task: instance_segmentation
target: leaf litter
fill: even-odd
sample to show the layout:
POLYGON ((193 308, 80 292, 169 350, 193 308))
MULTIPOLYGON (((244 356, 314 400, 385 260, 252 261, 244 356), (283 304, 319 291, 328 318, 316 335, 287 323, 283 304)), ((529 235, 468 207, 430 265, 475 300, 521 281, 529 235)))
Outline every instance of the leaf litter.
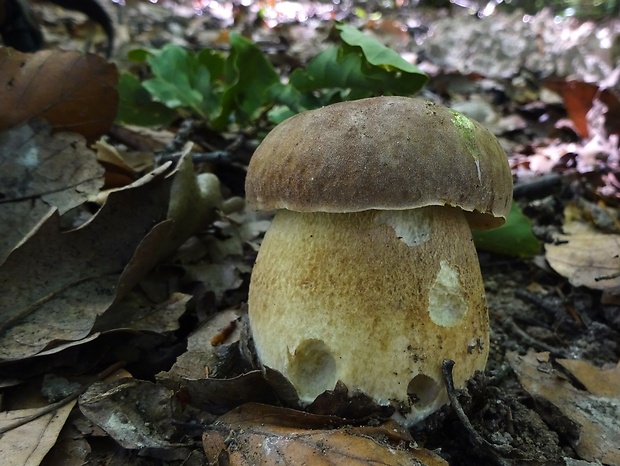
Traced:
POLYGON ((12 249, 49 213, 50 209, 56 208, 61 215, 82 204, 102 187, 104 171, 97 161, 93 152, 87 148, 84 140, 80 135, 73 133, 57 133, 51 136, 49 125, 42 120, 36 120, 31 123, 26 123, 0 134, 0 183, 3 202, 0 206, 0 222, 5 226, 5 233, 0 240, 0 264, 4 261, 12 249))
POLYGON ((237 466, 250 464, 283 465, 313 464, 318 465, 412 465, 439 466, 449 464, 436 454, 417 448, 415 442, 409 433, 393 421, 377 426, 363 426, 357 427, 348 425, 339 418, 306 413, 282 408, 256 404, 246 404, 218 418, 204 433, 203 441, 208 461, 215 464, 220 461, 237 466))

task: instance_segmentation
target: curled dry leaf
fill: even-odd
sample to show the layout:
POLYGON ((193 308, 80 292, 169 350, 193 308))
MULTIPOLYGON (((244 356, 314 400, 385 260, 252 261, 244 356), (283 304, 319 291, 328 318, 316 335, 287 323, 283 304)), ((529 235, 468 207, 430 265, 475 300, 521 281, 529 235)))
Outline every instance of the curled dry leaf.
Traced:
POLYGON ((620 464, 620 390, 620 372, 618 368, 607 370, 598 369, 582 361, 557 360, 571 375, 586 387, 587 391, 574 386, 566 375, 552 364, 548 353, 536 353, 530 352, 525 357, 511 352, 506 356, 512 368, 516 373, 523 388, 535 399, 553 407, 546 420, 559 432, 563 432, 580 458, 589 461, 606 464, 620 464))
POLYGON ((245 324, 243 319, 248 314, 232 308, 215 314, 188 338, 187 351, 178 357, 172 368, 168 371, 157 374, 157 380, 167 387, 183 394, 191 405, 220 414, 241 404, 253 401, 268 403, 277 401, 273 390, 261 371, 254 370, 234 376, 247 369, 247 363, 243 362, 240 347, 240 338, 245 332, 241 329, 245 324))
POLYGON ((34 54, 24 54, 9 48, 0 48, 0 75, 2 82, 7 84, 0 89, 0 108, 12 110, 0 113, 0 131, 12 128, 34 118, 42 118, 48 121, 56 131, 71 131, 81 134, 89 141, 94 141, 108 130, 115 119, 118 103, 118 73, 115 65, 108 62, 101 56, 74 51, 66 52, 51 49, 34 54))
POLYGON ((173 419, 178 419, 180 407, 173 392, 161 386, 149 382, 130 379, 122 379, 114 382, 101 382, 93 384, 79 399, 79 407, 83 414, 91 421, 103 429, 122 446, 129 449, 178 447, 184 445, 175 440, 175 431, 173 419))
POLYGON ((346 426, 345 421, 336 417, 315 415, 288 409, 256 404, 246 404, 220 417, 203 435, 203 444, 207 457, 213 465, 221 461, 232 466, 242 466, 250 464, 275 465, 339 465, 354 466, 358 465, 431 466, 448 465, 445 460, 425 449, 413 447, 414 441, 407 431, 392 421, 377 427, 356 427, 346 426))
POLYGON ((614 398, 620 399, 620 362, 613 368, 602 369, 592 365, 586 361, 576 360, 561 359, 557 362, 572 373, 585 387, 592 395, 614 398))
POLYGON ((607 130, 610 133, 618 133, 620 129, 618 122, 618 118, 620 115, 620 102, 617 95, 610 89, 601 88, 596 84, 579 81, 554 78, 547 78, 544 82, 545 86, 562 96, 567 113, 574 124, 577 131, 582 137, 586 138, 592 135, 589 130, 588 113, 592 107, 594 99, 600 99, 607 108, 607 116, 606 120, 607 130))
MULTIPOLYGON (((76 402, 72 401, 52 412, 37 418, 23 425, 3 433, 0 439, 0 455, 3 459, 3 464, 12 465, 36 465, 40 464, 49 451, 56 443, 62 429, 76 402)), ((0 429, 35 413, 40 409, 23 409, 21 410, 3 412, 0 416, 0 429)))
POLYGON ((103 207, 89 222, 79 229, 67 232, 61 231, 59 214, 51 212, 0 267, 0 289, 4 290, 0 301, 0 359, 13 360, 35 355, 46 348, 52 342, 80 340, 88 335, 98 315, 102 314, 116 299, 128 291, 144 273, 152 267, 158 255, 152 253, 167 237, 172 222, 165 221, 170 182, 164 178, 165 168, 146 177, 127 189, 112 193, 103 207))
MULTIPOLYGON (((118 188, 129 184, 138 177, 139 170, 127 163, 124 157, 117 149, 102 138, 94 143, 92 147, 97 152, 97 159, 105 168, 105 184, 106 188, 118 188)), ((154 158, 151 153, 150 160, 149 169, 152 169, 152 163, 154 158)), ((142 174, 144 172, 149 170, 142 170, 142 174)))
POLYGON ((121 301, 111 306, 97 321, 93 331, 120 330, 131 330, 141 332, 152 332, 159 333, 172 332, 179 329, 179 319, 186 311, 186 306, 192 295, 175 292, 171 294, 166 301, 155 304, 142 293, 132 291, 121 301))
MULTIPOLYGON (((122 297, 162 259, 170 253, 213 216, 221 201, 217 179, 204 183, 194 175, 191 161, 184 157, 175 171, 166 164, 125 188, 111 192, 102 208, 90 221, 78 229, 66 232, 61 231, 58 212, 51 212, 9 256, 0 268, 0 287, 4 292, 0 304, 0 360, 13 360, 32 356, 68 341, 78 341, 89 336, 97 319, 122 297)), ((105 330, 112 329, 99 325, 105 330)))
POLYGON ((62 214, 86 201, 89 195, 96 193, 103 184, 103 168, 99 165, 93 152, 86 147, 84 139, 77 133, 57 133, 51 136, 49 125, 40 119, 29 124, 24 124, 0 134, 0 197, 3 201, 0 206, 0 264, 9 253, 31 230, 35 225, 47 215, 51 207, 55 207, 62 214))
POLYGON ((222 363, 219 350, 225 345, 238 344, 241 332, 238 323, 242 316, 242 312, 234 309, 228 309, 215 314, 187 338, 187 351, 179 356, 171 369, 158 375, 158 379, 182 380, 180 379, 199 380, 212 376, 217 366, 222 363), (232 327, 232 331, 217 345, 212 344, 215 338, 225 329, 232 327))
POLYGON ((547 262, 559 274, 568 278, 571 284, 575 286, 586 286, 593 289, 604 290, 612 290, 620 288, 620 235, 602 233, 586 222, 574 221, 564 224, 563 229, 565 234, 557 235, 555 243, 545 245, 547 262))

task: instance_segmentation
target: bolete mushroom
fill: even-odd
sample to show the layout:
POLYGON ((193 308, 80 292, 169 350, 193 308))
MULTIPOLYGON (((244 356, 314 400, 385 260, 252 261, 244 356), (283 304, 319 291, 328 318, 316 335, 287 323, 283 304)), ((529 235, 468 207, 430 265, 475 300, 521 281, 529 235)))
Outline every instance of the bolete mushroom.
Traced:
POLYGON ((503 225, 512 200, 512 178, 505 154, 495 137, 485 128, 457 112, 421 99, 398 97, 380 97, 335 104, 293 116, 273 129, 259 146, 250 161, 246 183, 247 201, 257 209, 278 210, 265 236, 252 273, 248 302, 250 326, 259 360, 267 367, 277 370, 293 384, 302 403, 308 404, 341 381, 352 392, 361 392, 383 405, 396 407, 395 418, 406 425, 416 423, 448 402, 440 367, 445 357, 456 361, 453 374, 455 387, 463 387, 476 370, 484 370, 489 350, 488 316, 482 278, 470 228, 485 229, 503 225))

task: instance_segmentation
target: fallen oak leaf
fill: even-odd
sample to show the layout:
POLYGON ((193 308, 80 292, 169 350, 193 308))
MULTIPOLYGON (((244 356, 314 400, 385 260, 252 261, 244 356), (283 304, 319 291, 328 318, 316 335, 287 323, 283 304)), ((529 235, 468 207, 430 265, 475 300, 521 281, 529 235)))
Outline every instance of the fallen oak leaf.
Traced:
POLYGON ((563 224, 564 234, 557 234, 556 242, 545 245, 545 257, 552 269, 569 280, 573 286, 585 286, 592 289, 609 290, 620 288, 620 258, 620 235, 600 232, 588 223, 576 220, 563 224))
POLYGON ((603 369, 594 366, 586 361, 580 360, 558 359, 558 363, 573 374, 585 387, 591 394, 598 396, 611 397, 617 397, 620 401, 620 361, 615 367, 603 369))
POLYGON ((0 113, 0 131, 14 127, 34 118, 42 118, 48 121, 56 131, 69 131, 81 134, 89 141, 93 141, 109 130, 115 118, 118 104, 118 72, 115 65, 97 55, 71 51, 48 50, 33 54, 24 54, 9 48, 0 48, 0 76, 7 85, 0 88, 0 108, 12 110, 0 113))
MULTIPOLYGON (((24 410, 17 415, 11 417, 8 412, 4 413, 7 417, 6 422, 0 422, 0 451, 7 451, 1 447, 5 434, 49 414, 57 416, 58 412, 64 411, 69 404, 68 416, 78 397, 87 390, 88 386, 85 386, 76 390, 58 401, 37 409, 24 410)), ((110 379, 117 378, 123 371, 124 362, 119 362, 112 365, 96 376, 96 380, 110 379)))
POLYGON ((97 191, 103 184, 103 168, 98 163, 94 152, 87 148, 84 138, 76 133, 58 133, 51 135, 50 125, 43 120, 34 120, 0 134, 0 166, 2 170, 0 177, 3 203, 27 199, 42 198, 50 205, 56 206, 63 213, 84 202, 89 194, 97 191))
MULTIPOLYGON (((211 377, 197 378, 183 377, 176 373, 161 373, 157 375, 157 381, 163 385, 184 395, 192 406, 199 407, 215 414, 219 414, 248 402, 273 403, 278 402, 271 387, 265 379, 260 370, 254 370, 232 378, 215 378, 211 377)), ((177 373, 180 368, 176 367, 177 373)))
POLYGON ((579 135, 585 138, 592 136, 588 124, 588 113, 592 108, 594 100, 598 99, 602 101, 607 108, 607 116, 605 125, 608 133, 620 133, 620 127, 617 120, 620 115, 620 100, 613 90, 606 88, 601 88, 598 84, 579 81, 553 78, 546 78, 543 83, 544 86, 559 94, 562 98, 569 117, 572 120, 579 135))
POLYGON ((61 214, 85 202, 89 196, 97 192, 103 185, 103 168, 97 161, 95 154, 87 148, 83 137, 75 133, 57 133, 51 136, 49 124, 41 120, 37 120, 28 124, 24 124, 0 134, 0 264, 9 253, 36 224, 47 215, 50 207, 56 207, 61 214))
MULTIPOLYGON (((73 231, 61 232, 58 214, 53 213, 11 254, 0 268, 0 288, 7 291, 0 299, 0 360, 15 360, 35 355, 51 346, 86 338, 92 330, 97 318, 109 310, 113 303, 117 302, 162 259, 172 252, 194 232, 215 216, 214 211, 222 204, 218 178, 211 175, 206 183, 194 174, 189 157, 183 157, 173 171, 168 163, 126 187, 109 193, 106 201, 98 213, 87 223, 73 231), (189 209, 183 204, 192 204, 193 210, 189 209), (185 216, 194 216, 198 218, 187 220, 185 216), (118 224, 119 220, 123 222, 122 229, 118 224)), ((100 330, 112 330, 100 324, 100 330)), ((118 321, 114 317, 107 321, 118 321)))
POLYGON ((174 291, 165 302, 154 303, 141 293, 132 290, 122 301, 113 304, 97 321, 93 329, 94 332, 120 331, 129 330, 139 332, 165 333, 179 330, 179 320, 186 311, 186 306, 192 296, 174 291))
MULTIPOLYGON (((214 314, 187 337, 187 350, 182 354, 178 356, 175 363, 168 371, 160 372, 157 376, 158 381, 172 387, 177 381, 183 385, 183 381, 191 382, 216 377, 218 365, 222 364, 220 351, 223 345, 238 344, 241 333, 240 326, 236 323, 248 314, 236 309, 227 309, 214 314), (234 329, 222 340, 219 336, 224 328, 228 328, 232 325, 234 329), (218 349, 212 342, 218 338, 218 349)), ((228 374, 229 380, 232 375, 228 374)))
POLYGON ((251 403, 239 407, 220 417, 203 433, 203 444, 208 460, 214 464, 221 460, 232 466, 240 466, 249 464, 278 465, 310 464, 315 465, 331 465, 436 466, 449 464, 444 460, 426 449, 412 447, 414 441, 407 431, 391 420, 378 427, 350 427, 345 420, 337 417, 316 415, 279 407, 251 403))
POLYGON ((77 340, 88 335, 97 315, 102 313, 133 284, 118 280, 121 273, 130 274, 133 282, 137 281, 136 265, 126 268, 147 233, 153 235, 159 231, 157 240, 161 241, 169 234, 161 230, 170 228, 169 222, 158 225, 166 216, 171 179, 164 178, 170 167, 164 167, 124 189, 111 193, 103 207, 90 221, 78 229, 66 233, 61 230, 58 212, 51 212, 8 257, 0 269, 0 287, 3 291, 0 301, 0 359, 13 360, 36 354, 52 342, 59 340, 77 340), (123 228, 118 228, 119 219, 124 220, 123 228))

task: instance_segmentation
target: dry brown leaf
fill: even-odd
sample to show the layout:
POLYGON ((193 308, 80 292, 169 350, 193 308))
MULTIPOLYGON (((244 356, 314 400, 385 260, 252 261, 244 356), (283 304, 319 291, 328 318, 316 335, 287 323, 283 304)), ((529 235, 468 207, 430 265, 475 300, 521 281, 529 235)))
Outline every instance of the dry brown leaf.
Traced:
POLYGON ((84 434, 76 427, 76 421, 79 423, 83 418, 79 419, 81 416, 78 410, 74 410, 66 422, 64 427, 61 431, 55 444, 45 458, 43 464, 46 466, 84 466, 88 464, 92 449, 84 434))
MULTIPOLYGON (((63 344, 88 338, 97 319, 122 297, 162 259, 172 252, 190 236, 215 216, 214 212, 221 202, 218 179, 212 174, 205 178, 194 174, 190 158, 184 157, 174 171, 167 164, 125 188, 110 193, 104 205, 90 221, 77 230, 61 232, 59 216, 54 211, 10 254, 0 269, 0 287, 3 291, 0 301, 0 360, 14 360, 29 357, 63 344)), ((101 324, 102 330, 112 330, 101 324)), ((109 321, 118 321, 114 316, 109 321)))
POLYGON ((211 407, 221 412, 251 401, 268 403, 276 401, 274 392, 261 371, 257 370, 244 373, 236 377, 232 376, 242 364, 239 343, 243 330, 243 318, 248 315, 244 310, 228 309, 215 314, 188 338, 187 351, 178 357, 172 368, 168 371, 157 374, 157 380, 169 388, 182 393, 194 406, 211 407), (228 378, 219 378, 224 374, 228 378))
POLYGON ((431 466, 448 465, 446 461, 426 449, 414 447, 415 442, 406 430, 391 421, 377 427, 357 427, 345 426, 344 420, 335 417, 315 415, 289 409, 257 404, 246 404, 220 417, 203 435, 203 444, 208 460, 217 465, 221 459, 231 466, 244 466, 249 464, 276 465, 334 465, 353 466, 358 465, 431 466))
POLYGON ((565 433, 576 453, 584 460, 600 462, 604 464, 620 464, 620 397, 617 393, 617 388, 620 384, 620 372, 616 369, 610 372, 588 367, 586 363, 573 364, 562 361, 579 380, 584 379, 597 393, 580 390, 572 385, 563 373, 556 370, 550 362, 548 353, 536 353, 531 352, 524 356, 509 352, 507 359, 517 375, 522 386, 531 396, 546 405, 551 404, 556 409, 546 420, 559 431, 565 433), (608 388, 605 383, 597 384, 591 377, 597 378, 601 374, 612 379, 609 381, 617 387, 611 396, 603 394, 608 388))
POLYGON ((112 382, 102 382, 91 385, 86 392, 79 397, 79 407, 83 414, 91 421, 103 429, 122 446, 129 449, 156 448, 167 448, 180 447, 185 445, 171 440, 175 435, 175 427, 172 420, 179 418, 180 405, 173 392, 159 385, 148 382, 131 379, 122 379, 112 382))
POLYGON ((0 301, 0 359, 13 360, 34 355, 43 350, 52 342, 80 340, 89 334, 97 316, 104 312, 116 298, 127 292, 145 272, 153 266, 158 257, 153 252, 168 236, 172 222, 157 223, 165 219, 171 180, 164 179, 165 167, 125 189, 111 194, 106 203, 92 220, 77 230, 61 232, 59 215, 53 211, 18 248, 14 250, 0 267, 0 287, 3 291, 0 301))
MULTIPOLYGON (((102 139, 100 139, 92 145, 97 154, 97 160, 106 168, 105 173, 105 187, 108 189, 118 188, 129 184, 138 177, 138 172, 124 160, 118 149, 102 139)), ((151 161, 153 161, 153 156, 151 153, 151 161)))
MULTIPOLYGON (((187 351, 178 357, 174 365, 169 371, 158 374, 158 380, 166 379, 177 380, 185 379, 190 380, 206 379, 214 370, 216 365, 220 363, 216 348, 211 342, 219 332, 241 319, 243 314, 240 310, 228 309, 215 314, 199 328, 188 337, 187 344, 187 351)), ((240 333, 239 326, 235 325, 234 329, 221 344, 231 344, 239 341, 240 333)))
POLYGON ((277 399, 272 388, 260 370, 251 371, 232 378, 218 378, 206 377, 206 368, 202 366, 205 378, 192 379, 188 378, 181 379, 174 374, 164 373, 157 374, 157 380, 165 386, 183 394, 190 404, 218 413, 234 408, 244 403, 250 402, 275 403, 277 399))
POLYGON ((559 359, 557 362, 573 374, 586 388, 592 395, 607 397, 614 397, 620 400, 620 363, 612 368, 602 369, 592 365, 586 361, 578 360, 559 359))
MULTIPOLYGON (((53 412, 35 419, 21 426, 4 433, 0 438, 0 457, 4 466, 38 465, 56 442, 59 434, 75 404, 74 400, 53 412)), ((13 423, 24 417, 32 415, 40 409, 23 409, 14 411, 0 413, 0 428, 13 423)))
POLYGON ((48 213, 51 207, 56 207, 61 214, 85 202, 89 196, 97 192, 103 184, 103 168, 99 165, 93 152, 86 147, 84 139, 80 135, 73 133, 57 133, 51 136, 48 124, 40 120, 29 124, 25 124, 0 134, 0 198, 4 201, 0 205, 0 263, 2 263, 9 253, 48 213))
POLYGON ((66 52, 55 50, 49 50, 31 54, 20 53, 10 48, 0 48, 0 76, 5 84, 0 90, 0 108, 12 110, 0 113, 0 131, 12 128, 34 118, 42 118, 48 121, 56 131, 69 131, 81 134, 89 141, 93 141, 108 131, 115 118, 119 99, 117 90, 118 72, 115 65, 108 62, 101 56, 74 51, 66 52))
POLYGON ((595 99, 599 99, 607 106, 607 131, 610 133, 618 133, 620 129, 618 117, 620 116, 620 102, 617 95, 608 89, 602 89, 596 84, 572 80, 550 78, 545 80, 544 85, 558 94, 562 96, 567 113, 574 124, 577 131, 582 137, 586 138, 590 136, 587 115, 591 108, 595 99))
POLYGON ((154 304, 144 293, 132 292, 121 301, 115 304, 102 315, 97 321, 93 331, 126 330, 163 333, 179 330, 179 319, 186 311, 186 306, 192 295, 181 293, 172 293, 166 301, 154 304))
POLYGON ((557 243, 545 244, 546 258, 549 264, 557 273, 568 278, 571 284, 575 286, 586 286, 593 289, 604 290, 610 290, 620 287, 620 276, 613 276, 620 272, 620 235, 602 233, 587 223, 579 221, 567 222, 563 227, 565 234, 556 236, 557 243))
POLYGON ((147 128, 139 126, 125 125, 116 125, 111 128, 110 133, 116 140, 123 141, 126 146, 134 148, 138 152, 150 154, 152 162, 152 154, 158 152, 165 150, 168 145, 172 142, 175 137, 175 133, 165 129, 159 128, 147 128))

